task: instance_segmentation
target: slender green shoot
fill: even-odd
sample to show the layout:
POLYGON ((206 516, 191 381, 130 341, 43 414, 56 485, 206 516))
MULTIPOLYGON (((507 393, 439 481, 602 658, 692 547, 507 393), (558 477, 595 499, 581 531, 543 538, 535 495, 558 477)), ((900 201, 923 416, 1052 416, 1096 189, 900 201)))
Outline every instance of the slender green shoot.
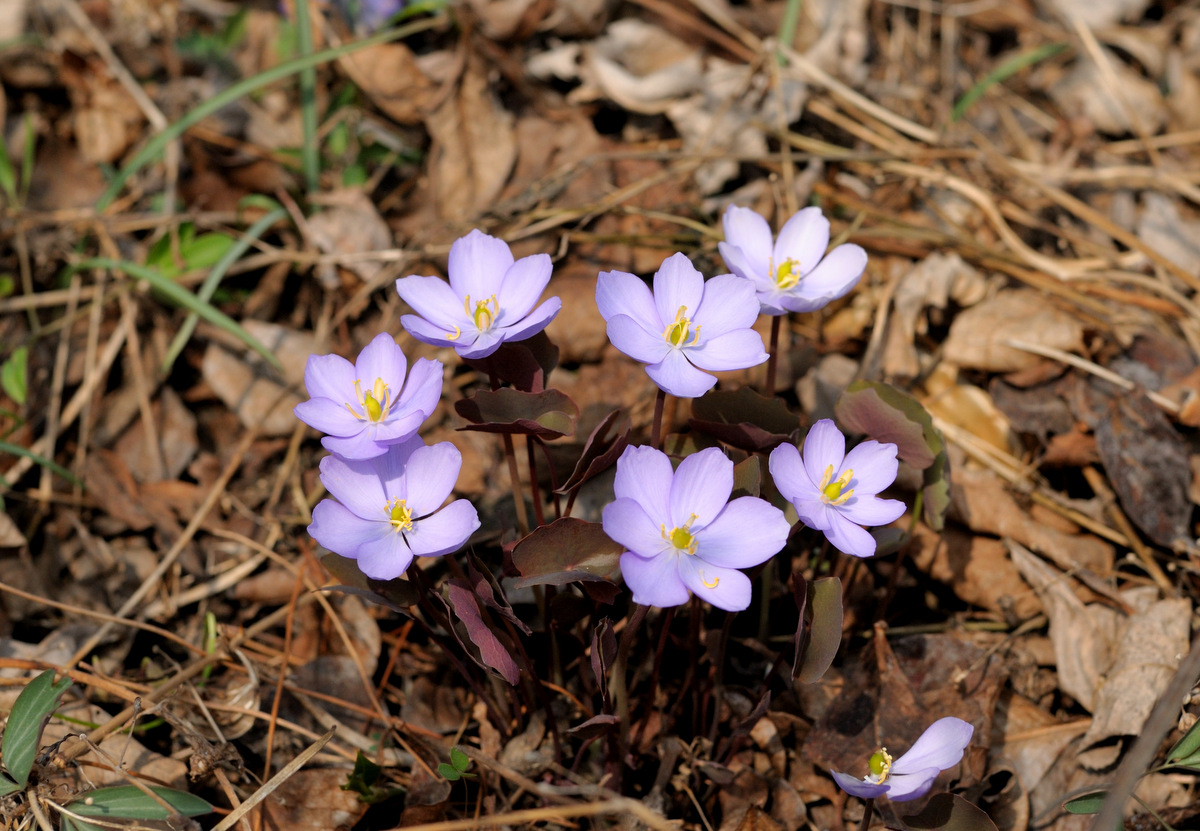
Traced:
MULTIPOLYGON (((201 303, 208 303, 228 271, 268 229, 278 221, 287 217, 287 211, 282 208, 276 208, 259 219, 226 251, 208 273, 196 296, 201 303)), ((169 346, 161 368, 163 375, 170 373, 174 363, 193 334, 200 317, 199 312, 191 311, 169 346)))
MULTIPOLYGON (((778 40, 781 45, 791 47, 794 43, 803 4, 803 0, 787 0, 783 15, 778 32, 778 40)), ((780 50, 776 56, 779 66, 787 65, 787 58, 780 50)))
POLYGON ((386 30, 367 38, 320 51, 276 66, 234 84, 196 106, 177 121, 153 137, 116 173, 95 205, 95 211, 101 212, 111 205, 134 174, 158 158, 169 143, 210 115, 246 95, 310 67, 314 67, 371 46, 401 39, 439 25, 444 18, 430 17, 390 30, 386 30))
MULTIPOLYGON (((50 459, 33 452, 22 446, 0 440, 0 453, 6 453, 18 456, 30 458, 32 461, 58 475, 76 487, 83 488, 83 482, 68 470, 50 459)), ((8 483, 4 483, 4 487, 8 487, 8 483)))
POLYGON ((967 91, 955 104, 951 113, 951 121, 959 121, 973 104, 980 99, 989 88, 1007 79, 1023 69, 1060 53, 1069 46, 1065 43, 1058 42, 1046 44, 1024 51, 1008 58, 967 91))
POLYGON ((274 354, 235 321, 158 271, 135 263, 105 258, 90 258, 74 264, 69 269, 69 273, 91 269, 106 269, 118 271, 148 283, 168 300, 239 339, 278 370, 282 367, 274 354))
MULTIPOLYGON (((317 77, 315 64, 300 70, 299 75, 300 104, 303 139, 301 159, 306 191, 311 196, 319 191, 320 160, 317 133, 318 129, 316 90, 317 77)), ((311 58, 314 48, 308 0, 295 0, 296 18, 298 33, 298 51, 301 59, 311 58)))

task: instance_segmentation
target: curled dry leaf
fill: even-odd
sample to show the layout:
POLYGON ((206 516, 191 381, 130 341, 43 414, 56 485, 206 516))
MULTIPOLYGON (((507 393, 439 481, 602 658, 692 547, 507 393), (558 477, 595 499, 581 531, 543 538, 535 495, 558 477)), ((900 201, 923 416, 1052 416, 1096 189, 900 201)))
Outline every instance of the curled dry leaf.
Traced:
POLYGON ((434 104, 437 92, 434 82, 423 72, 409 47, 402 43, 393 42, 365 48, 345 55, 338 59, 338 65, 380 110, 400 124, 413 125, 420 123, 434 104))
POLYGON ((1076 316, 1060 310, 1048 302, 1044 294, 1030 290, 1001 291, 994 297, 959 313, 955 318, 943 346, 943 353, 948 361, 960 367, 995 372, 1012 372, 1032 367, 1044 359, 1008 345, 1009 340, 1027 341, 1040 346, 1078 353, 1083 351, 1083 322, 1076 316))

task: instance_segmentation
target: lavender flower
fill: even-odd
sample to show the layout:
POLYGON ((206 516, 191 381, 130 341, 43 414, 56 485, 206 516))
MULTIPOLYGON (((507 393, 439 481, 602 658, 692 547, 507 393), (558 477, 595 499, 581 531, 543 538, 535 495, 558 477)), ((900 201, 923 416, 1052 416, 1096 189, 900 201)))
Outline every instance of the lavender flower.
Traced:
POLYGON ((747 608, 751 598, 751 580, 738 570, 762 563, 783 548, 790 528, 782 512, 762 499, 746 496, 729 501, 733 485, 733 463, 717 448, 707 448, 684 459, 674 473, 667 455, 650 447, 628 447, 618 459, 614 490, 617 498, 603 509, 603 529, 609 537, 629 549, 620 556, 621 571, 636 603, 665 607, 681 605, 689 599, 689 590, 718 608, 735 611, 747 608))
POLYGON ((732 272, 750 281, 755 287, 762 312, 771 316, 817 310, 847 293, 857 284, 867 264, 867 255, 859 245, 844 244, 825 255, 829 240, 830 224, 817 206, 800 210, 785 223, 774 243, 766 220, 751 209, 730 205, 723 218, 723 228, 727 240, 718 244, 719 252, 732 272))
POLYGON ((861 780, 844 773, 831 771, 833 777, 839 786, 848 793, 863 798, 873 798, 886 794, 893 802, 910 801, 925 795, 941 771, 949 769, 960 761, 973 734, 973 725, 952 716, 933 722, 906 753, 894 760, 884 747, 871 756, 868 764, 870 773, 861 780))
POLYGON ((315 507, 308 533, 321 545, 339 555, 356 560, 361 571, 370 578, 389 581, 402 575, 416 556, 439 556, 459 549, 480 525, 476 510, 469 501, 460 499, 442 507, 456 482, 463 461, 460 453, 449 441, 426 447, 416 437, 403 444, 389 447, 385 454, 368 460, 352 461, 329 455, 320 463, 321 481, 336 500, 324 499, 315 507))
POLYGON ((422 342, 439 346, 452 346, 461 357, 471 359, 484 358, 492 354, 506 341, 521 341, 543 330, 561 308, 561 299, 551 297, 535 309, 534 305, 549 282, 552 269, 550 257, 545 254, 532 255, 515 261, 508 245, 502 240, 475 230, 452 243, 448 261, 449 284, 437 277, 412 275, 396 280, 398 295, 418 313, 403 316, 400 321, 407 331, 422 342))
POLYGON ((380 28, 393 16, 404 8, 407 0, 341 0, 340 4, 345 12, 352 22, 357 22, 363 31, 372 32, 380 28))
POLYGON ((337 355, 310 356, 306 365, 305 384, 311 398, 295 406, 294 413, 299 419, 327 435, 322 440, 323 447, 348 459, 367 459, 383 454, 390 445, 402 442, 415 435, 422 422, 433 412, 440 398, 442 382, 442 363, 418 358, 406 378, 407 363, 403 352, 390 335, 381 332, 361 351, 354 365, 337 355))
POLYGON ((716 379, 702 370, 714 371, 743 369, 762 363, 768 358, 760 335, 750 328, 759 314, 752 285, 732 275, 720 275, 706 282, 682 252, 669 257, 654 276, 653 292, 635 275, 621 271, 601 272, 595 297, 601 314, 607 323, 607 334, 615 347, 629 356, 647 363, 647 372, 663 391, 679 397, 698 397, 716 385, 716 379))
POLYGON ((777 446, 769 457, 769 468, 779 492, 793 504, 801 520, 808 526, 822 531, 835 547, 851 556, 868 557, 875 553, 875 540, 862 526, 886 525, 904 514, 905 506, 900 500, 882 499, 876 495, 895 480, 898 468, 896 444, 865 441, 846 454, 844 437, 831 420, 823 419, 814 424, 805 439, 803 457, 795 446, 788 444, 777 446))

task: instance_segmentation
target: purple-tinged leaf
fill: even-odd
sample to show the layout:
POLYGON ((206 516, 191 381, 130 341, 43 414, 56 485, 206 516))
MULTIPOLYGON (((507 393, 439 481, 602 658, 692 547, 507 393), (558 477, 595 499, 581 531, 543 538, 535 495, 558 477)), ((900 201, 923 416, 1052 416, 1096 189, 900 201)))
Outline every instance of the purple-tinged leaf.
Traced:
POLYGON ((327 589, 356 595, 364 599, 407 615, 408 608, 416 604, 420 598, 419 590, 406 579, 401 578, 385 581, 368 578, 359 569, 356 561, 330 552, 321 558, 321 564, 333 577, 341 581, 344 585, 331 587, 327 589))
POLYGON ((903 817, 903 821, 911 828, 920 829, 938 829, 938 831, 997 831, 997 827, 983 810, 956 794, 940 793, 932 797, 923 810, 916 814, 903 817))
POLYGON ((708 434, 735 447, 751 452, 770 450, 782 442, 790 440, 799 428, 799 419, 780 398, 767 398, 746 386, 737 390, 710 392, 692 402, 692 416, 689 423, 692 428, 708 434))
POLYGON ((477 661, 482 666, 497 673, 512 686, 518 684, 520 674, 516 662, 507 648, 482 618, 477 599, 471 588, 458 580, 449 580, 445 586, 446 599, 456 618, 463 626, 479 653, 477 661))
POLYGON ((530 393, 508 388, 494 391, 481 391, 471 398, 457 401, 454 409, 471 424, 459 429, 495 433, 538 435, 547 438, 556 438, 573 433, 579 409, 570 398, 560 391, 551 389, 538 393, 530 393))
MULTIPOLYGON (((800 637, 793 669, 793 679, 806 683, 814 683, 822 677, 835 658, 841 642, 843 621, 842 590, 840 580, 836 577, 823 577, 804 586, 805 598, 803 605, 797 598, 797 605, 801 608, 803 633, 800 637)), ((798 581, 794 586, 794 592, 800 590, 798 581)))
POLYGON ((762 479, 761 466, 761 457, 757 455, 752 455, 734 465, 734 482, 730 500, 744 496, 760 497, 762 479))
POLYGON ((613 581, 618 574, 620 555, 625 549, 606 535, 601 524, 574 518, 562 518, 548 525, 538 527, 517 543, 512 553, 512 561, 522 577, 513 584, 518 588, 536 585, 563 585, 577 581, 613 581))
POLYGON ((615 464, 617 459, 628 444, 631 431, 631 424, 627 414, 620 410, 613 410, 592 431, 585 443, 578 461, 571 475, 556 492, 566 495, 579 488, 587 481, 615 464), (615 437, 609 438, 612 431, 617 431, 615 437))
POLYGON ((612 714, 598 714, 580 724, 570 728, 565 732, 570 736, 585 741, 598 738, 608 733, 619 721, 618 717, 612 714))
POLYGON ((545 388, 545 379, 558 364, 559 350, 542 331, 523 341, 517 342, 506 342, 487 359, 463 359, 465 363, 487 377, 494 368, 498 381, 510 384, 518 390, 534 393, 542 392, 545 388))
POLYGON ((494 610, 510 622, 526 635, 531 635, 531 630, 515 613, 507 600, 499 583, 483 562, 475 554, 469 554, 467 574, 476 595, 485 605, 494 610))
POLYGON ((592 672, 600 692, 603 707, 605 711, 611 710, 611 704, 608 686, 608 673, 617 652, 617 643, 611 622, 608 618, 603 618, 593 631, 590 660, 592 672))

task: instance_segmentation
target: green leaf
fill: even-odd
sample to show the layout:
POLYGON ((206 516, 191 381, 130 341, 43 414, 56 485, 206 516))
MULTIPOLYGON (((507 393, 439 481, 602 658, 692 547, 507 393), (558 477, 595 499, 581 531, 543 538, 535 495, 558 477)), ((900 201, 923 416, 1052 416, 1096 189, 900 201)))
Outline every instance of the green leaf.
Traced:
MULTIPOLYGON (((140 789, 134 786, 116 786, 92 791, 66 805, 73 813, 87 817, 108 817, 141 820, 164 820, 173 815, 140 789)), ((189 793, 169 788, 156 786, 149 788, 173 809, 175 813, 190 817, 211 813, 214 807, 206 801, 189 793)))
POLYGON ((9 357, 0 368, 0 386, 4 391, 17 405, 22 406, 26 403, 28 394, 28 346, 20 346, 13 350, 9 357))
POLYGON ((951 118, 954 122, 960 120, 968 109, 992 86, 1005 80, 1025 68, 1055 55, 1067 49, 1068 43, 1050 43, 1018 53, 1004 61, 970 89, 956 102, 952 109, 951 118))
POLYGON ((438 773, 444 778, 449 781, 457 781, 462 778, 462 773, 447 763, 440 763, 437 768, 438 773))
POLYGON ((180 227, 177 240, 173 240, 169 234, 158 240, 147 255, 146 266, 158 269, 166 277, 174 278, 185 272, 212 268, 236 242, 226 234, 215 232, 196 235, 195 226, 187 222, 180 227))
POLYGON ((352 791, 364 796, 370 793, 381 774, 383 768, 374 762, 359 750, 357 753, 354 767, 348 778, 347 783, 341 786, 341 790, 352 791))
POLYGON ((1062 806, 1068 813, 1077 814, 1095 814, 1100 811, 1107 795, 1106 791, 1101 790, 1082 795, 1066 801, 1062 806))
POLYGON ((6 796, 10 794, 22 790, 21 786, 14 782, 6 776, 0 773, 0 797, 6 796))
POLYGON ((1172 764, 1192 765, 1196 763, 1196 758, 1200 752, 1200 720, 1198 720, 1171 750, 1167 756, 1167 761, 1172 764))
POLYGON ((28 450, 28 449, 8 442, 0 441, 0 452, 29 458, 39 465, 55 473, 77 487, 83 487, 83 483, 68 470, 52 460, 28 450))
POLYGON ((16 784, 22 789, 27 785, 34 759, 40 744, 40 737, 45 723, 58 706, 59 699, 72 683, 69 676, 65 676, 58 683, 54 683, 54 670, 46 670, 36 677, 22 690, 12 708, 3 737, 0 741, 0 757, 16 784))
POLYGON ((6 142, 0 141, 0 188, 8 198, 10 205, 16 206, 17 200, 16 175, 7 151, 6 142))
POLYGON ((470 758, 457 746, 450 749, 450 755, 451 763, 458 772, 466 772, 470 766, 470 758))
POLYGON ((814 683, 822 677, 834 660, 840 646, 843 624, 842 587, 839 577, 822 577, 806 585, 806 601, 803 607, 803 630, 793 669, 793 678, 807 684, 814 683))

